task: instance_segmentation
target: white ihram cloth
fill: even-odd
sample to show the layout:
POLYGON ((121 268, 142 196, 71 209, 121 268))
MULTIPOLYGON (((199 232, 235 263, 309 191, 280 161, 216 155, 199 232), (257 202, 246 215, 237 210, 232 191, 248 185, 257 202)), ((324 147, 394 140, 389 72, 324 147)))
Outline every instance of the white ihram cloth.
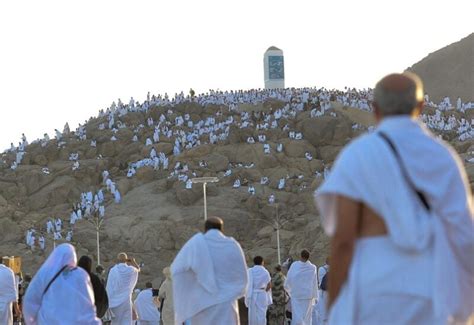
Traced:
POLYGON ((76 267, 77 259, 75 250, 73 246, 69 244, 62 244, 56 247, 33 278, 27 289, 23 302, 23 312, 26 325, 46 324, 51 325, 72 325, 77 324, 92 325, 101 324, 101 322, 96 316, 93 291, 89 276, 83 269, 76 267), (56 279, 50 286, 47 292, 43 295, 45 289, 53 278, 64 266, 68 266, 56 279))
POLYGON ((300 261, 296 261, 290 266, 284 286, 291 299, 292 319, 292 325, 311 325, 312 321, 312 312, 315 299, 316 301, 318 290, 318 286, 317 267, 309 261, 304 262, 300 261))
POLYGON ((0 324, 11 325, 13 324, 12 303, 16 301, 18 295, 16 282, 14 273, 11 269, 0 263, 0 324))
MULTIPOLYGON (((318 325, 327 323, 327 309, 326 311, 327 306, 328 292, 324 290, 318 289, 318 298, 317 302, 314 307, 313 314, 313 325, 318 325)), ((320 287, 322 280, 326 274, 329 270, 329 265, 325 264, 324 266, 318 268, 318 288, 320 287)))
POLYGON ((145 289, 140 292, 134 302, 135 309, 138 315, 138 325, 150 324, 159 325, 160 317, 160 313, 157 307, 154 302, 154 299, 152 289, 145 289))
POLYGON ((232 238, 224 236, 219 230, 211 229, 204 234, 200 233, 195 235, 182 247, 171 266, 175 319, 175 324, 180 324, 189 319, 192 325, 207 324, 239 324, 238 308, 236 300, 244 295, 247 283, 247 273, 244 255, 239 243, 232 238))
POLYGON ((132 292, 136 285, 138 278, 139 269, 128 265, 125 263, 119 263, 112 268, 109 273, 106 289, 109 301, 109 307, 111 310, 113 315, 112 324, 128 325, 132 324, 132 292))
POLYGON ((249 279, 245 299, 245 303, 248 308, 248 325, 266 325, 266 315, 268 307, 272 302, 271 292, 266 290, 268 285, 271 281, 271 277, 268 271, 262 266, 256 265, 248 270, 248 277, 249 279))
POLYGON ((341 195, 363 203, 372 209, 384 219, 389 235, 358 240, 347 280, 330 311, 329 324, 380 323, 445 323, 452 320, 463 321, 474 311, 474 238, 473 204, 466 175, 461 162, 454 150, 431 134, 422 123, 407 117, 391 117, 383 120, 375 133, 363 136, 353 142, 340 154, 329 177, 316 194, 316 200, 321 212, 323 224, 327 233, 333 235, 336 225, 336 196, 341 195), (433 211, 428 213, 403 176, 398 162, 390 148, 376 132, 384 131, 396 145, 411 179, 417 189, 424 193, 433 211))

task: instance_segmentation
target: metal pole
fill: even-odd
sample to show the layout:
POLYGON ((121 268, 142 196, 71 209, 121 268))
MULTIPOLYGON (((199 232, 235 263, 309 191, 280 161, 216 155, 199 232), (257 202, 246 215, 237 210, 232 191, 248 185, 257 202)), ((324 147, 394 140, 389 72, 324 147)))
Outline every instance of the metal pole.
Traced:
POLYGON ((277 248, 278 260, 278 264, 281 265, 281 260, 280 241, 280 230, 281 226, 280 219, 279 210, 279 206, 278 202, 275 206, 276 218, 275 222, 277 235, 277 248))
POLYGON ((100 249, 99 232, 99 226, 96 227, 96 232, 97 248, 97 264, 100 265, 100 249))
POLYGON ((278 260, 278 264, 281 265, 280 247, 280 232, 279 234, 280 227, 278 226, 276 231, 277 233, 277 248, 278 260))
POLYGON ((207 218, 207 204, 206 191, 206 187, 207 183, 205 181, 203 184, 204 206, 204 219, 206 222, 207 218))

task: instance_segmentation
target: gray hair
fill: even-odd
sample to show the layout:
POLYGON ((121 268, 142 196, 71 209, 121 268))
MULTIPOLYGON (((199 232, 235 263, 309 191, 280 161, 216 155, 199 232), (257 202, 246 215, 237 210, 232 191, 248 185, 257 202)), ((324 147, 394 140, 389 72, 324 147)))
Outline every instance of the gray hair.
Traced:
POLYGON ((386 77, 377 83, 374 92, 374 101, 383 116, 394 115, 408 115, 412 114, 414 110, 423 98, 423 86, 419 77, 412 73, 404 73, 403 75, 408 78, 409 84, 403 89, 395 89, 389 86, 385 83, 386 77))

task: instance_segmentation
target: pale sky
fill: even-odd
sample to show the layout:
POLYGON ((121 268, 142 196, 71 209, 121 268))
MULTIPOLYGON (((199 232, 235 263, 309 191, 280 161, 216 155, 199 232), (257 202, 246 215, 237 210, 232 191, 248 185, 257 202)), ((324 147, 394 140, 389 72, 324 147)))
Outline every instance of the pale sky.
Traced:
POLYGON ((261 0, 141 1, 98 0, 74 1, 26 0, 16 1, 0 0, 0 150, 9 147, 10 142, 18 143, 23 131, 30 142, 48 132, 52 137, 54 128, 62 129, 67 120, 73 128, 119 98, 128 103, 131 96, 142 102, 149 90, 153 95, 167 92, 171 95, 182 90, 187 93, 191 87, 200 93, 212 89, 231 90, 263 87, 263 54, 268 47, 274 45, 284 50, 286 87, 314 86, 330 88, 357 87, 372 87, 378 79, 390 72, 401 71, 436 50, 461 39, 474 31, 474 2, 470 0, 401 0, 397 1, 363 0, 295 0, 291 1, 261 0))

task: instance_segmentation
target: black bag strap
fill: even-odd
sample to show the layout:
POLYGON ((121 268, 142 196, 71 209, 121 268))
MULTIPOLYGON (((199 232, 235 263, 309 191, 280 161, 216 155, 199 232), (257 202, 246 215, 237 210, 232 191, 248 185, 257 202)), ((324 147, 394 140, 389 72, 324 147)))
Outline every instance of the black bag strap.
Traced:
POLYGON ((42 295, 44 296, 49 289, 52 284, 65 269, 66 269, 67 265, 64 265, 55 275, 50 281, 46 287, 45 288, 42 295))
POLYGON ((416 188, 409 176, 406 169, 402 159, 396 147, 391 139, 383 132, 378 132, 377 134, 388 144, 395 156, 400 166, 402 174, 406 180, 409 185, 416 194, 423 205, 427 211, 431 211, 431 208, 424 194, 416 188))

